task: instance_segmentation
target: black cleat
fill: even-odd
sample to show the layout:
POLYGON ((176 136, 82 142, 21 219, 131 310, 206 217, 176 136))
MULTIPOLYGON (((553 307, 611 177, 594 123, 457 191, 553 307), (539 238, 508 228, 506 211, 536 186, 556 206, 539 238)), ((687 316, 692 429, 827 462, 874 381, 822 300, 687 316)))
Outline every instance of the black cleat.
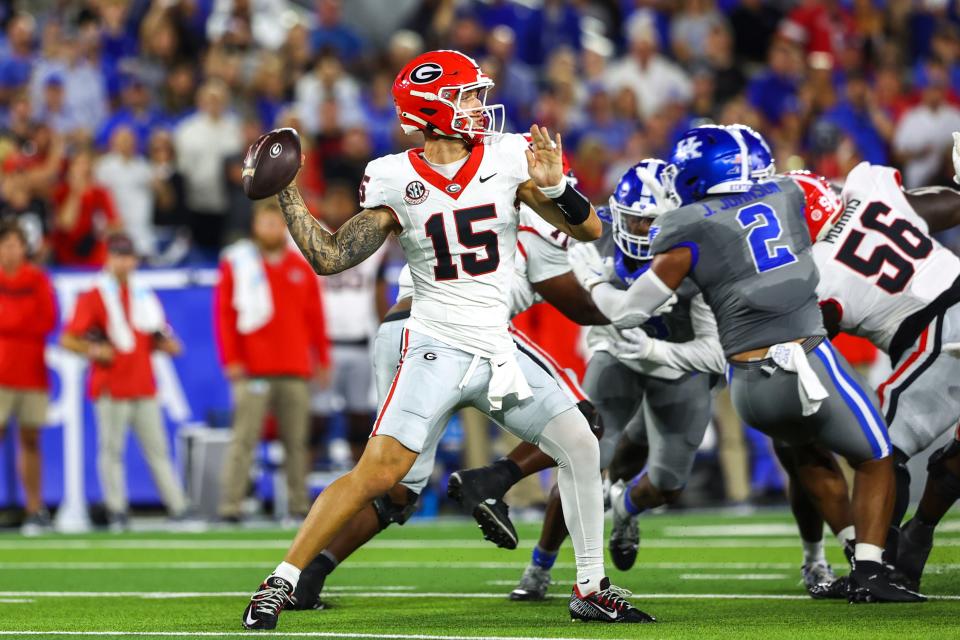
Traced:
POLYGON ((926 597, 905 587, 892 579, 880 562, 856 561, 854 569, 850 575, 847 597, 849 603, 872 603, 876 602, 907 603, 926 602, 926 597))
POLYGON ((896 566, 905 587, 915 591, 919 589, 920 582, 925 565, 933 546, 934 527, 922 524, 915 517, 903 526, 900 533, 896 566))
POLYGON ((518 537, 514 526, 509 518, 507 505, 500 499, 502 495, 486 486, 484 469, 454 471, 449 478, 447 493, 448 497, 457 502, 464 511, 471 514, 477 522, 483 534, 484 539, 491 541, 499 547, 512 550, 517 547, 518 537))
POLYGON ((586 622, 594 621, 608 623, 651 623, 657 620, 653 617, 632 606, 625 598, 632 595, 630 591, 610 585, 609 578, 603 578, 600 585, 600 590, 585 596, 579 594, 578 587, 574 586, 569 603, 570 620, 586 622))
POLYGON ((291 583, 280 577, 271 574, 260 586, 258 590, 252 597, 244 612, 242 620, 243 627, 250 630, 275 630, 281 610, 291 602, 293 596, 294 588, 291 583))
POLYGON ((812 599, 848 599, 849 579, 846 575, 837 578, 831 582, 818 584, 807 588, 808 593, 812 599))
POLYGON ((325 568, 329 566, 322 561, 322 556, 318 556, 302 571, 295 590, 292 599, 285 604, 284 609, 289 610, 319 610, 326 609, 327 605, 319 598, 329 571, 325 568))

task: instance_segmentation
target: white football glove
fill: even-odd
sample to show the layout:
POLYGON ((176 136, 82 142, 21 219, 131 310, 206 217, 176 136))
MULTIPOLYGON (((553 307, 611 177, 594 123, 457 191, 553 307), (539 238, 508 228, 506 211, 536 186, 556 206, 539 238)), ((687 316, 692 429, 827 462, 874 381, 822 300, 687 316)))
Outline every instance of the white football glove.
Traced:
POLYGON ((954 180, 955 183, 960 184, 960 132, 953 132, 952 137, 953 135, 952 159, 955 171, 954 180))
POLYGON ((671 294, 670 298, 654 311, 653 316, 658 316, 666 314, 670 312, 678 301, 678 298, 676 294, 671 294))
POLYGON ((641 328, 632 328, 621 331, 622 339, 615 342, 614 347, 617 358, 627 360, 647 360, 653 348, 653 339, 646 334, 641 328))
POLYGON ((596 285, 603 282, 608 282, 613 278, 614 270, 612 259, 608 258, 602 258, 596 248, 592 243, 579 242, 571 246, 568 250, 568 260, 575 276, 582 286, 589 291, 596 285))

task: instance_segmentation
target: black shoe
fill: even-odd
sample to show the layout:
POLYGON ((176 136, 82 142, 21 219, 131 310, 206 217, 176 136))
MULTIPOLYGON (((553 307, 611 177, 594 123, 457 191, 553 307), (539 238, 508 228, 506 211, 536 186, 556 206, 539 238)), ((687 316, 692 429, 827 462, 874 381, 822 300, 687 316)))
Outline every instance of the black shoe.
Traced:
POLYGON ((920 581, 925 565, 933 546, 934 527, 922 524, 914 518, 908 522, 902 527, 899 540, 896 567, 902 578, 903 586, 915 591, 919 589, 920 581))
POLYGON ((928 598, 918 593, 910 590, 892 579, 880 562, 856 561, 854 571, 849 575, 848 602, 855 603, 888 602, 897 603, 908 603, 925 602, 928 598))
POLYGON ((849 540, 843 543, 843 552, 848 563, 852 569, 854 563, 855 547, 855 541, 849 540))
POLYGON ((21 534, 28 537, 41 535, 52 531, 52 521, 49 513, 45 508, 41 508, 39 511, 26 515, 21 526, 21 534))
POLYGON ((849 576, 841 576, 831 582, 823 583, 807 587, 808 594, 814 599, 847 599, 849 590, 849 576))
POLYGON ((321 610, 328 607, 320 598, 320 594, 324 586, 325 580, 329 573, 329 567, 333 564, 325 556, 318 556, 302 571, 291 601, 286 604, 284 608, 290 610, 321 610))
POLYGON ((513 524, 509 518, 507 505, 500 499, 503 494, 485 482, 486 468, 456 471, 449 478, 447 493, 448 497, 457 502, 464 511, 471 514, 477 522, 483 534, 484 539, 491 541, 499 547, 512 550, 517 547, 518 537, 513 524))
POLYGON ((270 630, 275 629, 281 610, 291 602, 294 590, 293 584, 280 577, 271 574, 260 586, 258 590, 252 597, 243 614, 242 623, 244 628, 252 630, 270 630))
POLYGON ((593 621, 609 623, 651 623, 657 620, 653 617, 632 606, 626 599, 632 594, 628 591, 611 585, 608 578, 603 578, 600 584, 600 590, 585 596, 580 595, 577 586, 574 586, 569 603, 570 620, 588 622, 593 621))

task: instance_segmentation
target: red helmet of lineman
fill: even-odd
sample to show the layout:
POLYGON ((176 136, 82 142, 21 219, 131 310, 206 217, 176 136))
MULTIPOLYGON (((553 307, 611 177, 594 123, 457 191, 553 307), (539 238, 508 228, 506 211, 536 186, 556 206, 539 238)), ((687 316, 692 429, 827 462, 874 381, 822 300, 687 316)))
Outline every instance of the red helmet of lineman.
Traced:
POLYGON ((398 116, 404 132, 409 134, 419 130, 445 137, 461 138, 470 144, 478 143, 488 136, 500 134, 504 125, 503 104, 486 105, 487 94, 495 83, 482 72, 476 61, 461 52, 450 50, 439 50, 421 54, 409 62, 396 77, 392 90, 398 116))
POLYGON ((805 198, 804 214, 812 242, 816 242, 826 234, 836 221, 843 209, 842 202, 825 177, 805 170, 797 170, 786 173, 802 190, 805 198))

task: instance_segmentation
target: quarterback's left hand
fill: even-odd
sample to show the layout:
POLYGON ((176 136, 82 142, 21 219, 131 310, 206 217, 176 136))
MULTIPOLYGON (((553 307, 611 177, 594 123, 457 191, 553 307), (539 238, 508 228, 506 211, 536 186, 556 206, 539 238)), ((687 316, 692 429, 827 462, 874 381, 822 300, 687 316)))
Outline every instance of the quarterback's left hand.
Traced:
POLYGON ((531 141, 525 152, 528 164, 528 172, 530 177, 538 187, 544 188, 555 187, 564 181, 561 137, 557 132, 555 140, 551 140, 547 128, 533 124, 530 129, 531 141))
POLYGON ((568 249, 568 260, 575 276, 582 286, 588 291, 600 283, 610 281, 614 274, 614 267, 611 259, 601 257, 595 246, 591 243, 577 242, 568 249))
POLYGON ((623 340, 618 340, 615 344, 615 352, 617 358, 627 360, 648 360, 653 347, 653 340, 641 328, 632 328, 620 331, 623 340))

